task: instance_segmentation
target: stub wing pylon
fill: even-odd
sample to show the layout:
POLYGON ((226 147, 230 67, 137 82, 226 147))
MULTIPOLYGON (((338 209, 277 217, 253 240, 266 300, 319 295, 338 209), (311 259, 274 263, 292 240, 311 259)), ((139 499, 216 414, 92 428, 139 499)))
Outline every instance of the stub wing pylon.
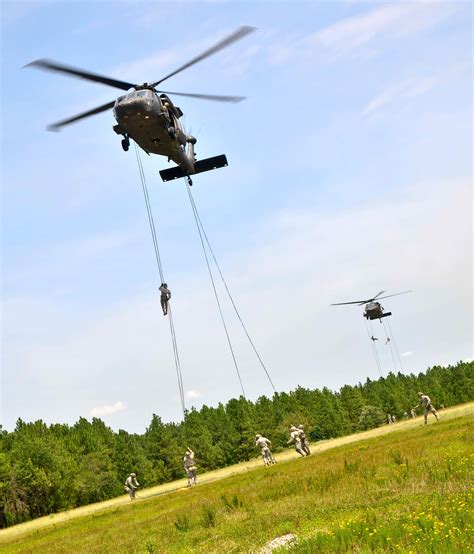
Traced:
MULTIPOLYGON (((228 166, 228 163, 225 154, 197 161, 194 164, 194 174, 200 173, 220 168, 228 166)), ((185 177, 189 175, 179 165, 171 168, 159 171, 161 177, 164 182, 185 177)))

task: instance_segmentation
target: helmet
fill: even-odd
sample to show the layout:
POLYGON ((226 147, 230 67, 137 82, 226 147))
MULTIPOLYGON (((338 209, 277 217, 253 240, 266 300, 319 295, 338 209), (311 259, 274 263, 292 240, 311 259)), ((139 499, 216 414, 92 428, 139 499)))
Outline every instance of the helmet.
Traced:
POLYGON ((304 426, 303 425, 299 425, 298 428, 299 429, 303 430, 304 428, 304 426))
POLYGON ((417 396, 421 396, 424 394, 421 392, 416 393, 419 395, 417 396))
POLYGON ((259 438, 263 435, 260 434, 257 434, 256 433, 255 438, 259 438))
POLYGON ((136 474, 135 473, 131 473, 130 476, 132 477, 136 477, 136 474))
POLYGON ((162 286, 167 287, 167 283, 162 283, 162 286))

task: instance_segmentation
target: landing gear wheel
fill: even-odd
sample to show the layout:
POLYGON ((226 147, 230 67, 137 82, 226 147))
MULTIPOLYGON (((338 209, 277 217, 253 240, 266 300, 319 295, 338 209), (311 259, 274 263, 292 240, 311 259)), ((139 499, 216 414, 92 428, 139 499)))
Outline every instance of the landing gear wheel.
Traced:
POLYGON ((122 147, 124 151, 128 151, 130 146, 130 142, 128 138, 124 138, 121 142, 122 147))

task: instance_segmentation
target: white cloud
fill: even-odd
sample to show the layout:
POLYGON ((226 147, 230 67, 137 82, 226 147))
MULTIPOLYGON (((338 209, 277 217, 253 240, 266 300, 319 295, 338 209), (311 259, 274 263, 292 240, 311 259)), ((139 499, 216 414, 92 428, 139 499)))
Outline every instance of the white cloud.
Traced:
POLYGON ((460 63, 448 70, 431 76, 409 78, 390 85, 368 102, 362 111, 362 116, 365 117, 371 116, 379 111, 386 106, 398 102, 408 101, 430 91, 437 85, 444 84, 463 71, 471 67, 469 63, 460 63))
POLYGON ((405 3, 386 4, 365 14, 348 18, 337 22, 314 34, 312 38, 316 42, 339 53, 352 53, 360 47, 368 45, 380 37, 384 40, 402 34, 409 34, 418 32, 437 23, 440 18, 444 18, 452 12, 443 4, 416 2, 403 2, 405 3))
POLYGON ((404 351, 401 355, 401 357, 411 357, 413 354, 413 352, 409 351, 405 352, 404 351))
POLYGON ((401 2, 397 3, 388 3, 373 9, 364 14, 345 18, 323 28, 304 37, 298 36, 294 33, 290 35, 278 35, 278 45, 268 46, 268 55, 270 62, 276 65, 291 63, 302 59, 314 65, 315 61, 319 59, 329 61, 342 57, 354 58, 373 54, 381 50, 390 40, 420 32, 435 25, 441 20, 450 16, 455 7, 446 3, 426 2, 401 2))
POLYGON ((90 410, 90 415, 93 417, 100 417, 114 414, 118 412, 125 411, 127 408, 122 401, 118 401, 111 405, 104 405, 96 407, 90 410))
POLYGON ((398 83, 393 84, 388 87, 371 100, 362 110, 362 116, 365 117, 372 115, 380 110, 387 105, 404 97, 412 97, 427 91, 435 84, 435 79, 425 79, 424 81, 419 79, 408 79, 398 83))
POLYGON ((188 390, 185 395, 186 399, 196 399, 201 397, 202 395, 202 393, 200 391, 196 390, 188 390))

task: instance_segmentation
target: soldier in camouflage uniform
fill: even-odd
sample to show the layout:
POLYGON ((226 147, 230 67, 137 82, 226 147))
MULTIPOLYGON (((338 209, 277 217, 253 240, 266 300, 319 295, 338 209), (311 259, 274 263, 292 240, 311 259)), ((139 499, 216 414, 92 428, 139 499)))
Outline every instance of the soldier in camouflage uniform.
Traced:
POLYGON ((425 396, 422 392, 418 392, 419 402, 413 409, 414 410, 421 405, 423 406, 424 414, 424 418, 425 426, 427 423, 427 418, 430 411, 434 415, 437 421, 439 421, 439 418, 437 412, 432 403, 430 398, 426 394, 425 396))
POLYGON ((134 500, 136 495, 136 490, 139 486, 139 484, 136 478, 136 474, 135 473, 131 473, 126 480, 124 489, 129 495, 131 500, 134 500))
POLYGON ((194 452, 188 447, 185 454, 183 458, 183 465, 187 475, 188 479, 188 486, 190 487, 197 484, 197 469, 194 458, 194 452))
POLYGON ((268 466, 277 463, 273 456, 270 449, 271 441, 258 433, 255 437, 255 446, 261 448, 262 457, 265 466, 268 466))
POLYGON ((298 428, 301 441, 302 450, 304 451, 306 455, 310 455, 311 453, 309 447, 309 443, 306 437, 306 436, 303 425, 299 425, 298 428))
POLYGON ((290 429, 290 438, 287 444, 291 444, 294 443, 295 445, 295 450, 303 457, 306 455, 302 448, 302 443, 299 431, 295 426, 291 426, 290 429))
POLYGON ((167 284, 166 283, 162 283, 159 288, 161 294, 160 297, 161 306, 163 311, 163 315, 166 316, 168 312, 168 304, 171 297, 171 292, 168 288, 167 284))

